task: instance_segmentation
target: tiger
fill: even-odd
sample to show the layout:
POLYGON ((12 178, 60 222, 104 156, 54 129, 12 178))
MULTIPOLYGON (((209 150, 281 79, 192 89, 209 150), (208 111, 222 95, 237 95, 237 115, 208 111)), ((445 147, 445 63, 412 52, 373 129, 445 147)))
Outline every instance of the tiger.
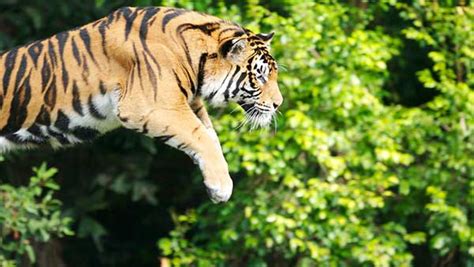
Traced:
POLYGON ((233 182, 216 132, 204 104, 206 102, 212 106, 223 106, 231 102, 238 103, 254 126, 265 127, 271 124, 272 120, 283 100, 278 84, 278 65, 270 52, 270 43, 275 33, 254 33, 238 24, 206 14, 190 10, 166 7, 123 7, 98 20, 77 28, 59 33, 49 38, 11 49, 0 54, 0 154, 14 149, 33 148, 45 145, 55 148, 90 141, 100 135, 120 127, 126 128, 159 140, 191 157, 201 170, 209 197, 215 203, 228 201, 232 194, 233 182))

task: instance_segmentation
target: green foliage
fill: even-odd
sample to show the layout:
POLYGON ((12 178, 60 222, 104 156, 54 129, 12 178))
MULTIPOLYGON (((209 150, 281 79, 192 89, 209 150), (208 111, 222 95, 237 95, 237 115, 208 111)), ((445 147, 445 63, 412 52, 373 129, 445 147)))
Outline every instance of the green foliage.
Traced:
POLYGON ((71 218, 61 216, 61 202, 53 197, 53 193, 60 188, 52 179, 58 169, 53 168, 48 168, 45 163, 38 168, 33 168, 35 175, 32 176, 28 186, 14 187, 8 184, 4 184, 0 185, 0 224, 1 228, 0 237, 0 263, 4 266, 12 266, 12 262, 6 261, 5 257, 12 259, 20 259, 25 253, 31 262, 35 262, 35 254, 33 250, 33 242, 48 242, 52 236, 57 236, 72 235, 73 233, 70 229, 71 218))
MULTIPOLYGON (((234 195, 229 203, 214 206, 206 199, 200 174, 183 155, 141 136, 119 131, 88 145, 60 151, 30 151, 7 155, 0 167, 3 183, 24 184, 22 168, 38 165, 38 159, 49 162, 61 171, 60 190, 54 195, 64 203, 62 213, 74 219, 75 237, 60 240, 64 261, 79 266, 155 266, 157 254, 177 266, 474 266, 474 77, 474 6, 463 1, 335 1, 252 0, 232 1, 121 0, 71 1, 51 0, 50 8, 36 1, 9 0, 0 4, 0 49, 42 38, 103 16, 115 8, 125 5, 161 5, 191 8, 241 23, 254 31, 276 31, 271 51, 281 66, 279 81, 285 100, 275 129, 251 131, 238 127, 244 116, 232 107, 226 110, 215 110, 215 125, 235 181, 234 195)), ((54 182, 53 189, 43 184, 14 188, 7 184, 0 185, 20 200, 11 202, 25 215, 16 217, 1 204, 0 221, 2 228, 17 217, 25 219, 2 233, 0 267, 21 264, 20 255, 27 252, 25 240, 44 242, 44 236, 69 234, 68 221, 59 215, 53 224, 53 214, 59 214, 60 204, 51 197, 46 212, 39 208, 47 195, 57 189, 54 182), (27 198, 38 214, 33 214, 20 203, 27 198), (38 222, 42 227, 28 228, 29 222, 38 222), (41 195, 31 195, 39 185, 42 191, 41 195), (12 249, 24 249, 16 254, 12 249)))
POLYGON ((265 266, 277 262, 300 266, 352 266, 357 265, 390 266, 408 266, 414 263, 409 247, 428 245, 432 256, 424 263, 450 261, 455 253, 467 264, 474 264, 474 224, 467 216, 473 212, 474 145, 472 128, 474 116, 473 69, 473 9, 466 7, 451 8, 419 3, 414 5, 383 3, 364 9, 331 1, 332 5, 304 2, 285 5, 289 16, 283 17, 262 7, 249 4, 243 17, 253 30, 271 28, 279 30, 271 50, 287 70, 280 73, 280 82, 285 98, 284 114, 279 119, 278 131, 259 131, 243 134, 235 129, 239 123, 234 114, 222 115, 216 126, 232 171, 246 178, 240 179, 231 203, 221 206, 203 205, 178 221, 170 237, 159 241, 160 250, 177 265, 195 264, 205 266, 209 262, 223 266, 232 263, 238 265, 265 266), (433 66, 417 73, 419 80, 427 90, 436 90, 437 96, 423 106, 410 108, 384 102, 386 84, 390 78, 389 62, 399 60, 400 50, 409 38, 429 51, 427 55, 433 66), (377 13, 384 9, 399 13, 407 26, 387 29, 377 24, 377 13), (389 36, 386 31, 397 31, 389 36))

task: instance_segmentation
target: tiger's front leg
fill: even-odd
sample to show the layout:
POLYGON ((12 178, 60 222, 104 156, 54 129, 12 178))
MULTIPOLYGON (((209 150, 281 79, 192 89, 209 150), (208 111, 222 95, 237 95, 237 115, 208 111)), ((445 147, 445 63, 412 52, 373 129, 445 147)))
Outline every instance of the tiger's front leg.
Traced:
POLYGON ((206 128, 210 135, 214 140, 219 147, 220 147, 220 142, 216 132, 212 124, 212 122, 208 114, 205 106, 201 98, 199 97, 195 97, 191 103, 190 105, 193 111, 196 115, 199 118, 206 128))
POLYGON ((182 107, 176 110, 158 109, 152 111, 147 115, 135 121, 125 110, 120 110, 120 118, 128 118, 124 124, 125 127, 141 130, 149 136, 160 139, 167 144, 184 152, 190 156, 199 166, 202 172, 209 196, 213 202, 224 202, 228 200, 232 193, 233 184, 228 171, 228 166, 220 147, 210 135, 206 128, 189 107, 182 107), (136 126, 142 124, 142 128, 136 126))
POLYGON ((132 129, 146 134, 151 137, 160 139, 167 144, 184 152, 190 156, 199 166, 204 177, 204 183, 207 188, 208 195, 214 203, 228 201, 232 193, 233 183, 229 174, 227 162, 224 157, 219 143, 215 141, 204 124, 195 114, 189 105, 184 100, 180 104, 174 102, 173 105, 159 106, 153 105, 144 98, 130 96, 121 98, 119 105, 119 117, 124 127, 132 129))

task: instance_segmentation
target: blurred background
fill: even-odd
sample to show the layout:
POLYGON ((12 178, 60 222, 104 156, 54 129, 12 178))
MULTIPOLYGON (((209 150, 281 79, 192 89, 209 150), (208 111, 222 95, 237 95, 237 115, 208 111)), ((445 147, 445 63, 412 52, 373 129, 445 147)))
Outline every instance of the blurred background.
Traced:
POLYGON ((166 5, 198 10, 240 23, 256 32, 276 31, 271 52, 282 66, 279 81, 285 100, 276 127, 252 132, 237 127, 244 116, 242 111, 230 113, 236 106, 211 111, 235 183, 234 195, 229 203, 214 205, 207 199, 200 172, 185 155, 158 142, 126 130, 117 130, 91 143, 56 151, 48 149, 14 152, 0 157, 0 266, 159 266, 159 262, 182 266, 474 266, 474 5, 468 1, 400 1, 390 0, 372 1, 352 0, 348 1, 246 0, 237 1, 205 0, 189 2, 168 0, 0 0, 0 51, 93 21, 122 6, 166 5))

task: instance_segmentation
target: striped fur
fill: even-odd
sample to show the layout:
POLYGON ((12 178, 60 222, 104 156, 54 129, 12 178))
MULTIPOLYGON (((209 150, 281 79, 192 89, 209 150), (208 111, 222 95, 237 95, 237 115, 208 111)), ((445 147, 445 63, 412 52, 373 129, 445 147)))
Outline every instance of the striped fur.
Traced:
POLYGON ((56 147, 92 140, 99 135, 119 127, 126 127, 158 139, 190 155, 200 165, 211 199, 216 202, 225 201, 231 196, 232 184, 218 139, 202 102, 202 98, 217 106, 232 101, 238 102, 246 111, 254 126, 264 126, 269 124, 276 109, 283 101, 277 85, 277 65, 268 51, 268 44, 273 34, 254 34, 236 24, 208 15, 186 10, 160 7, 138 8, 122 8, 99 20, 79 28, 57 34, 47 39, 12 49, 0 55, 0 153, 17 148, 29 148, 47 144, 56 147))

